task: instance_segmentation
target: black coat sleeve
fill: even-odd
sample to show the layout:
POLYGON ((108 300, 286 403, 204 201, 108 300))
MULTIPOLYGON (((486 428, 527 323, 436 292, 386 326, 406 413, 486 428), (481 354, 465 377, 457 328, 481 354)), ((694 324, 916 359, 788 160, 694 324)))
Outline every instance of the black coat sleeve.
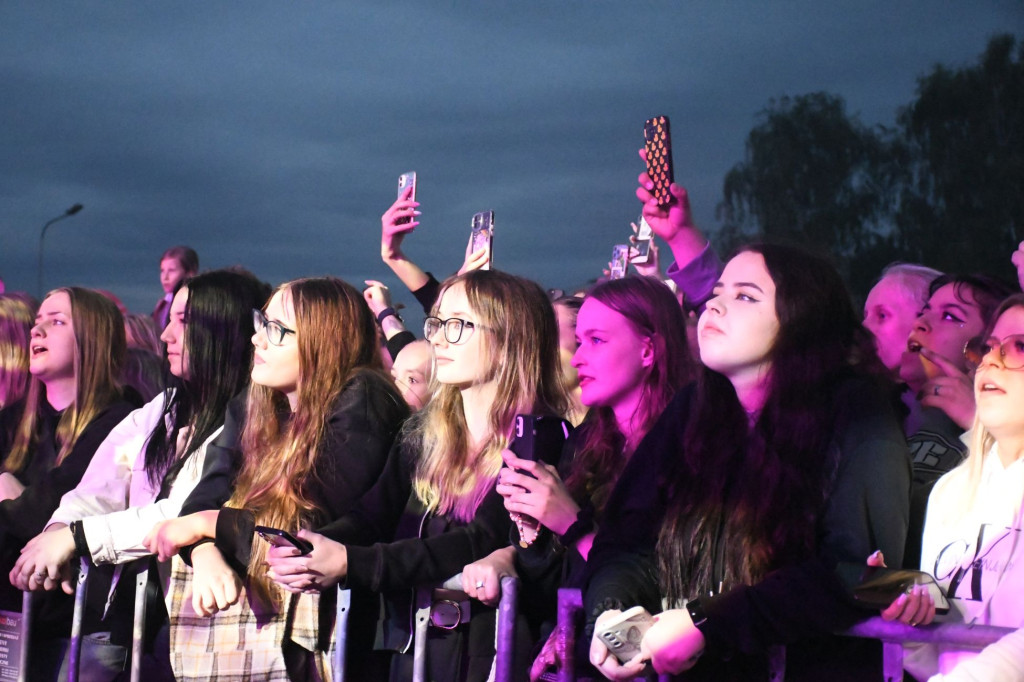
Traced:
MULTIPOLYGON (((30 482, 19 497, 0 502, 0 533, 6 537, 15 538, 22 544, 41 532, 58 506, 63 495, 78 485, 95 452, 113 428, 138 406, 122 400, 111 404, 97 415, 81 433, 74 446, 61 463, 49 469, 30 482)), ((51 457, 55 453, 46 453, 51 457)))
POLYGON ((219 508, 230 498, 234 482, 241 464, 241 433, 244 422, 246 403, 246 396, 244 392, 231 400, 228 405, 222 430, 206 450, 201 478, 184 503, 179 515, 184 516, 196 512, 219 508))
MULTIPOLYGON (((387 460, 388 453, 404 419, 408 416, 408 407, 387 379, 373 372, 360 372, 344 389, 329 420, 327 433, 307 493, 317 506, 322 519, 334 520, 346 514, 379 478, 387 460)), ((252 511, 223 507, 218 515, 216 545, 235 568, 248 565, 253 537, 254 517, 252 511)))

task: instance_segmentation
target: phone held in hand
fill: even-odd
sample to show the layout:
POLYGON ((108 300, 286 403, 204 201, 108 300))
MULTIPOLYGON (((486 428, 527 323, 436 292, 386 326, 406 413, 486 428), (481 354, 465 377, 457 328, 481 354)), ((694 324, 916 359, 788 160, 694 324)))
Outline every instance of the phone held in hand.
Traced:
POLYGON ((649 263, 651 241, 653 237, 653 230, 641 213, 638 223, 638 230, 636 235, 634 248, 636 252, 634 256, 630 259, 630 263, 645 265, 649 263))
POLYGON ((471 242, 470 253, 476 252, 483 248, 488 248, 488 257, 487 262, 479 269, 489 270, 493 261, 493 243, 494 211, 484 211, 475 214, 472 219, 471 226, 471 242))
POLYGON ((520 459, 543 462, 557 466, 565 443, 572 430, 572 425, 557 416, 527 415, 520 414, 515 417, 514 437, 508 448, 520 459))
POLYGON ((256 525, 253 531, 258 534, 271 545, 281 547, 293 547, 299 550, 301 555, 309 554, 313 549, 313 545, 308 541, 297 537, 287 531, 270 527, 256 525))
POLYGON ((948 613, 949 605, 946 595, 933 576, 923 571, 870 566, 852 562, 840 562, 836 570, 849 595, 860 605, 866 608, 882 610, 889 607, 900 595, 908 593, 910 589, 917 585, 926 585, 938 614, 948 613))
MULTIPOLYGON (((410 171, 400 175, 398 179, 397 198, 401 199, 407 188, 412 187, 411 192, 408 199, 412 201, 416 201, 417 179, 417 175, 415 171, 410 171)), ((406 217, 395 220, 396 224, 402 224, 411 222, 411 218, 406 217)))
POLYGON ((614 246, 610 267, 610 279, 621 279, 626 277, 630 246, 628 245, 620 244, 614 246))
POLYGON ((647 172, 654 185, 652 192, 659 205, 666 205, 672 198, 668 188, 674 181, 671 147, 671 139, 668 116, 659 116, 647 120, 644 125, 645 147, 647 158, 647 172))
POLYGON ((597 625, 595 633, 617 659, 624 664, 632 660, 640 651, 640 643, 648 629, 653 625, 653 617, 641 606, 635 606, 621 613, 617 617, 597 625))

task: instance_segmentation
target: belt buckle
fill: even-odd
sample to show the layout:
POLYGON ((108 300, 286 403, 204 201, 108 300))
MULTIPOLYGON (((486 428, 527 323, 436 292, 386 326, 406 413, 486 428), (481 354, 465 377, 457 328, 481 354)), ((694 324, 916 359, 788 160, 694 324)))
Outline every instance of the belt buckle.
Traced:
POLYGON ((462 622, 462 610, 459 603, 453 600, 447 599, 441 599, 432 603, 430 611, 430 616, 431 624, 441 629, 448 630, 452 630, 458 627, 462 622))

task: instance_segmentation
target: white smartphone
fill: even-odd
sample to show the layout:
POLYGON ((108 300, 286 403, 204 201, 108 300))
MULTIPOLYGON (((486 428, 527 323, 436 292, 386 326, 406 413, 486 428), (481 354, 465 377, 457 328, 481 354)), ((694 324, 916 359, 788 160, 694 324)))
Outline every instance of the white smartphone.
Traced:
POLYGON ((641 606, 635 606, 621 613, 616 617, 597 626, 595 633, 621 663, 626 663, 633 659, 640 651, 640 644, 644 635, 653 623, 653 617, 641 606))
POLYGON ((636 251, 636 255, 630 259, 631 263, 643 265, 649 263, 651 241, 653 237, 653 230, 641 213, 638 224, 638 230, 634 247, 636 251))

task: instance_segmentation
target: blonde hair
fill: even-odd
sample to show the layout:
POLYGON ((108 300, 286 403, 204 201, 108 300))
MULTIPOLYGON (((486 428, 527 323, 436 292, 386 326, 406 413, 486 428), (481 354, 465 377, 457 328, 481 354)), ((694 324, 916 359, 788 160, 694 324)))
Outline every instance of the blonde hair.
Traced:
POLYGON ((17 298, 6 296, 0 296, 0 409, 18 401, 26 395, 29 382, 29 352, 30 330, 33 324, 33 312, 25 302, 17 298))
MULTIPOLYGON (((110 404, 121 397, 121 371, 126 353, 126 341, 123 317, 115 304, 103 295, 93 290, 76 287, 67 287, 50 291, 45 298, 61 292, 69 295, 74 338, 73 368, 76 386, 75 401, 63 411, 57 426, 56 441, 60 447, 55 464, 60 464, 69 453, 86 427, 110 404)), ((30 382, 25 411, 19 424, 12 448, 3 466, 4 470, 14 473, 20 472, 27 464, 37 445, 37 424, 45 387, 39 379, 33 377, 30 382)))
MULTIPOLYGON (((302 527, 324 521, 316 504, 307 494, 327 432, 328 423, 338 397, 358 369, 368 369, 383 374, 379 349, 376 342, 376 323, 360 292, 339 278, 323 277, 296 280, 282 285, 276 290, 293 306, 299 355, 299 375, 296 406, 290 419, 281 418, 291 410, 282 392, 254 383, 250 383, 246 419, 242 435, 243 462, 235 490, 227 506, 252 510, 258 524, 295 531, 302 527)), ((265 543, 254 542, 249 569, 250 584, 279 604, 281 594, 266 577, 264 563, 266 548, 265 543)))
MULTIPOLYGON (((949 509, 954 518, 962 515, 972 508, 981 482, 985 459, 996 442, 995 438, 981 422, 979 413, 976 411, 969 438, 969 450, 966 458, 957 468, 966 472, 968 483, 967 487, 968 493, 949 509)), ((1024 308, 1024 293, 1008 296, 996 309, 989 320, 981 337, 983 340, 991 337, 995 326, 1001 316, 1010 309, 1018 307, 1024 308)))
POLYGON ((558 351, 558 329, 552 305, 543 290, 531 281, 502 272, 477 270, 451 278, 442 285, 438 301, 455 285, 463 286, 470 306, 479 319, 479 326, 474 333, 485 334, 486 365, 492 367, 496 393, 489 411, 489 438, 480 452, 471 451, 461 392, 456 386, 439 384, 435 377, 431 383, 433 397, 424 409, 416 434, 421 443, 420 456, 413 482, 413 489, 419 500, 432 512, 448 514, 461 521, 468 521, 494 483, 502 464, 501 451, 508 446, 516 415, 537 413, 562 416, 568 413, 569 402, 563 387, 558 351))

